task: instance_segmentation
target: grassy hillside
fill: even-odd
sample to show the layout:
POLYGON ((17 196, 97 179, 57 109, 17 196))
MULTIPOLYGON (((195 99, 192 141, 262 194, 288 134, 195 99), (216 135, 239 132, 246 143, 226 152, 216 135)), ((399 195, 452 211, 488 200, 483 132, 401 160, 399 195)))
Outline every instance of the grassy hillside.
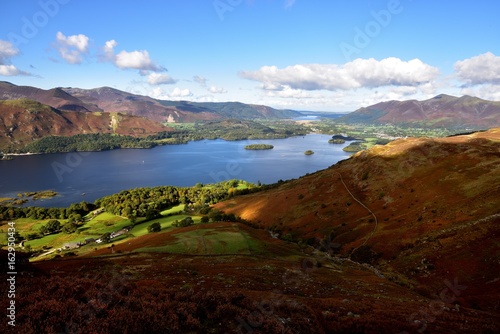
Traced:
POLYGON ((483 289, 487 286, 490 295, 498 296, 500 292, 498 272, 500 221, 499 203, 500 193, 500 128, 481 133, 438 139, 412 138, 399 140, 358 153, 352 158, 328 169, 281 185, 275 189, 238 198, 218 204, 218 208, 256 223, 260 227, 273 230, 284 238, 307 243, 330 253, 373 264, 390 273, 394 280, 419 289, 432 297, 444 280, 457 280, 469 287, 462 295, 466 304, 482 309, 500 309, 499 300, 485 296, 483 289))
MULTIPOLYGON (((384 146, 377 145, 325 170, 270 187, 266 190, 232 198, 209 208, 202 206, 199 210, 214 212, 209 223, 201 223, 202 217, 179 211, 187 207, 182 204, 162 209, 161 215, 146 222, 139 217, 131 230, 105 244, 88 244, 74 251, 62 251, 57 259, 20 264, 17 270, 30 279, 19 279, 16 292, 17 318, 24 333, 57 332, 87 332, 110 333, 122 332, 175 333, 413 333, 495 333, 500 331, 500 281, 498 266, 500 258, 500 177, 500 128, 484 132, 444 138, 410 138, 397 140, 384 146), (173 222, 192 216, 195 225, 176 228, 173 222), (146 227, 155 222, 160 224, 160 232, 149 233, 146 227), (214 209, 225 210, 225 216, 214 209)), ((71 235, 73 241, 85 235, 96 235, 127 227, 132 221, 109 213, 101 213, 80 227, 80 234, 71 235)), ((125 197, 154 205, 159 195, 171 193, 158 188, 123 192, 103 200, 104 207, 115 210, 125 197)), ((55 233, 30 242, 56 247, 69 237, 55 233)), ((48 222, 20 218, 16 223, 20 230, 31 231, 48 222)), ((190 190, 208 190, 201 185, 190 190)))

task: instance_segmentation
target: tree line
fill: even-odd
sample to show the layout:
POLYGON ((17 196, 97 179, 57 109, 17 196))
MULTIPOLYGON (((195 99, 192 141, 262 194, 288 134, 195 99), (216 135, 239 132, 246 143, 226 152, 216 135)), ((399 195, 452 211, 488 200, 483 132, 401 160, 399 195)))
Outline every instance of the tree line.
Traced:
POLYGON ((248 139, 274 139, 307 134, 309 130, 301 125, 289 122, 278 122, 265 125, 257 122, 246 120, 224 120, 222 121, 197 123, 190 129, 181 129, 170 131, 165 131, 144 137, 135 137, 127 135, 109 134, 79 134, 71 136, 47 136, 32 142, 20 149, 7 149, 7 153, 15 152, 20 153, 50 153, 84 151, 99 151, 126 148, 151 148, 159 145, 182 144, 192 141, 207 139, 241 140, 248 139))
POLYGON ((0 206, 0 221, 5 220, 12 220, 20 218, 28 218, 36 220, 53 219, 64 219, 77 220, 96 208, 95 204, 84 202, 79 203, 75 203, 66 208, 53 208, 31 207, 0 206))
POLYGON ((200 207, 217 203, 235 195, 247 193, 258 187, 253 184, 245 181, 233 180, 229 180, 214 184, 204 185, 199 183, 192 187, 159 186, 155 187, 137 188, 123 191, 119 193, 104 197, 95 201, 96 206, 104 208, 106 212, 125 217, 145 217, 148 219, 154 219, 161 211, 180 204, 192 204, 200 207), (238 189, 239 184, 244 184, 244 189, 238 189))

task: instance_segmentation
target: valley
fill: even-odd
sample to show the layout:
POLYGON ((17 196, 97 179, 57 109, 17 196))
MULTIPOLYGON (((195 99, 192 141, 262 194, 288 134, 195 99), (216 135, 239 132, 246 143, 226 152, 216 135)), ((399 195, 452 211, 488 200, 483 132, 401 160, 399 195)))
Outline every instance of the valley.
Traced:
POLYGON ((3 270, 0 303, 4 313, 0 333, 17 334, 500 334, 500 46, 498 42, 500 1, 441 1, 255 1, 229 0, 195 1, 79 1, 57 0, 17 1, 1 1, 0 42, 0 263, 3 270))
POLYGON ((500 216, 498 211, 500 154, 500 128, 486 131, 441 138, 403 138, 364 150, 326 169, 294 179, 267 185, 257 185, 234 180, 216 184, 200 184, 190 188, 141 188, 122 192, 83 206, 74 206, 75 213, 60 220, 61 227, 75 223, 75 231, 35 236, 66 209, 5 208, 2 212, 4 222, 14 221, 19 239, 28 238, 18 250, 34 254, 30 262, 20 262, 18 320, 32 319, 26 332, 52 331, 111 332, 136 328, 132 320, 140 315, 149 319, 141 328, 153 332, 166 326, 174 333, 187 331, 214 332, 295 333, 299 332, 326 333, 333 327, 339 333, 390 331, 399 333, 460 331, 466 333, 499 331, 500 296, 498 228, 500 216), (159 225, 159 232, 151 232, 154 223, 159 225), (51 318, 42 318, 43 311, 52 314, 51 318))

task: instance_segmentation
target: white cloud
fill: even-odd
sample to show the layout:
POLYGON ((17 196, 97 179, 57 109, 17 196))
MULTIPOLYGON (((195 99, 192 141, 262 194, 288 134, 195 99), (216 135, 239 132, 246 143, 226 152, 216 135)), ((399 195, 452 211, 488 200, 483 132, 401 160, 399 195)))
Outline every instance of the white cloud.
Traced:
POLYGON ((208 91, 214 94, 220 94, 227 93, 227 92, 224 88, 220 87, 212 86, 209 89, 208 87, 208 91))
POLYGON ((201 85, 201 86, 206 87, 207 78, 206 80, 206 78, 201 76, 195 75, 194 77, 193 75, 193 80, 201 85))
POLYGON ((7 60, 19 54, 19 50, 10 42, 8 41, 0 40, 0 64, 4 64, 7 60))
POLYGON ((175 88, 171 91, 167 91, 160 87, 156 87, 147 94, 153 98, 163 100, 181 100, 186 97, 193 96, 193 93, 188 89, 182 89, 177 87, 175 88))
MULTIPOLYGON (((156 72, 163 72, 167 70, 151 60, 148 50, 137 50, 128 52, 124 50, 115 55, 115 49, 118 44, 117 40, 107 40, 102 49, 104 54, 103 61, 110 61, 116 66, 121 69, 135 69, 141 71, 141 75, 149 75, 149 71, 156 72)), ((169 81, 164 77, 153 77, 151 77, 151 82, 169 81)), ((152 83, 156 85, 161 83, 152 83)), ((160 82, 164 84, 168 82, 160 82)))
POLYGON ((168 95, 173 98, 182 97, 186 97, 191 96, 193 95, 191 91, 188 89, 181 89, 177 87, 168 95))
POLYGON ((275 66, 265 66, 256 71, 246 71, 240 72, 240 76, 247 79, 262 82, 264 89, 281 90, 288 86, 293 89, 316 90, 328 90, 333 91, 355 89, 365 87, 372 88, 386 86, 410 86, 428 83, 436 79, 439 73, 438 69, 422 62, 418 59, 403 61, 398 58, 391 57, 378 61, 372 58, 368 59, 357 59, 342 65, 332 64, 300 64, 280 69, 275 66))
POLYGON ((103 48, 104 53, 106 60, 110 60, 114 59, 114 48, 119 44, 114 40, 108 40, 110 41, 106 41, 105 45, 103 48))
POLYGON ((493 84, 500 84, 500 57, 494 55, 491 51, 483 54, 460 61, 457 61, 454 66, 458 78, 470 85, 493 84))
POLYGON ((500 84, 496 85, 492 84, 490 85, 477 85, 473 87, 465 87, 461 89, 460 94, 465 95, 475 96, 486 100, 495 101, 500 101, 500 84))
POLYGON ((115 65, 122 69, 136 69, 146 71, 162 71, 163 69, 156 64, 150 59, 148 51, 143 50, 141 51, 133 51, 129 52, 125 51, 122 51, 115 56, 115 65))
POLYGON ((290 98, 301 99, 322 98, 322 95, 312 94, 303 90, 298 89, 294 89, 288 86, 285 86, 280 89, 271 89, 266 91, 266 95, 270 97, 290 98))
POLYGON ((0 65, 0 75, 5 76, 13 76, 20 75, 23 73, 13 65, 0 65))
POLYGON ((56 47, 60 55, 67 63, 74 64, 80 64, 83 60, 82 58, 84 54, 88 53, 89 42, 89 38, 82 34, 69 36, 65 36, 62 32, 57 32, 56 37, 56 47))
POLYGON ((213 96, 211 95, 204 95, 202 96, 198 96, 193 98, 192 100, 196 102, 218 102, 220 101, 213 96))
POLYGON ((148 83, 151 85, 171 84, 173 84, 177 82, 178 81, 174 79, 168 75, 164 73, 160 73, 154 72, 148 75, 148 83))
POLYGON ((19 51, 12 43, 8 41, 0 40, 0 76, 5 76, 31 75, 30 73, 20 70, 15 66, 10 63, 10 58, 18 55, 19 51))

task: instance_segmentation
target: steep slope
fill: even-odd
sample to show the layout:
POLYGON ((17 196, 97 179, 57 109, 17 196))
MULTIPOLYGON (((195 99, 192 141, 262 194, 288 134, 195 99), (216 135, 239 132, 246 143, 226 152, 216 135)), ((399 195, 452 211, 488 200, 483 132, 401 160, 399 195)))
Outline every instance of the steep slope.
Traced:
POLYGON ((8 82, 4 82, 0 81, 0 100, 30 99, 63 111, 77 111, 81 112, 96 111, 104 111, 93 104, 88 104, 69 94, 60 88, 54 88, 49 90, 45 90, 28 86, 17 86, 8 82))
MULTIPOLYGON (((145 235, 104 247, 86 256, 64 255, 58 259, 17 265, 17 270, 25 275, 16 281, 16 298, 18 328, 24 333, 60 332, 135 333, 322 333, 414 333, 426 331, 433 333, 493 333, 500 329, 494 310, 485 312, 468 308, 457 308, 447 303, 440 303, 387 279, 368 267, 349 261, 328 258, 323 254, 308 253, 298 245, 272 238, 267 232, 236 223, 205 224, 145 235), (168 245, 177 244, 173 251, 168 245), (245 238, 234 238, 239 234, 245 238)), ((8 252, 0 250, 5 265, 8 252)))
POLYGON ((66 136, 89 133, 114 133, 126 135, 146 135, 170 129, 145 118, 115 113, 89 112, 73 112, 61 111, 40 103, 30 100, 22 99, 15 100, 0 101, 0 150, 4 150, 9 147, 14 148, 19 148, 35 140, 49 135, 60 136, 66 136))
POLYGON ((285 238, 304 241, 326 251, 377 265, 395 279, 412 286, 433 297, 447 286, 443 283, 457 281, 468 288, 459 295, 463 303, 482 309, 500 310, 500 264, 500 128, 485 132, 439 139, 416 138, 402 139, 358 153, 353 157, 323 171, 288 182, 268 191, 244 196, 219 204, 218 208, 251 221, 259 226, 277 231, 285 238))
POLYGON ((369 107, 361 108, 352 113, 341 118, 341 120, 348 122, 379 123, 409 124, 432 127, 442 127, 483 129, 500 126, 500 102, 483 100, 478 98, 469 96, 455 97, 442 94, 430 99, 422 101, 413 100, 403 101, 391 101, 378 103, 369 107))
POLYGON ((87 112, 92 111, 115 112, 148 118, 156 122, 191 122, 205 120, 214 120, 224 118, 252 119, 261 118, 288 118, 300 115, 297 111, 289 110, 278 110, 267 106, 246 104, 238 102, 204 103, 200 103, 185 101, 175 101, 159 100, 146 96, 134 94, 108 87, 103 87, 92 89, 85 89, 68 87, 45 90, 28 86, 18 86, 8 82, 0 81, 0 100, 31 99, 63 111, 74 111, 87 112))
POLYGON ((66 92, 88 103, 97 105, 104 110, 109 111, 118 111, 129 114, 138 115, 162 122, 166 121, 171 122, 177 121, 188 122, 200 120, 211 120, 223 118, 256 119, 254 118, 288 118, 300 114, 290 110, 278 110, 265 106, 244 104, 239 102, 200 103, 185 101, 176 101, 158 100, 145 96, 133 94, 107 87, 93 89, 65 88, 66 92))

